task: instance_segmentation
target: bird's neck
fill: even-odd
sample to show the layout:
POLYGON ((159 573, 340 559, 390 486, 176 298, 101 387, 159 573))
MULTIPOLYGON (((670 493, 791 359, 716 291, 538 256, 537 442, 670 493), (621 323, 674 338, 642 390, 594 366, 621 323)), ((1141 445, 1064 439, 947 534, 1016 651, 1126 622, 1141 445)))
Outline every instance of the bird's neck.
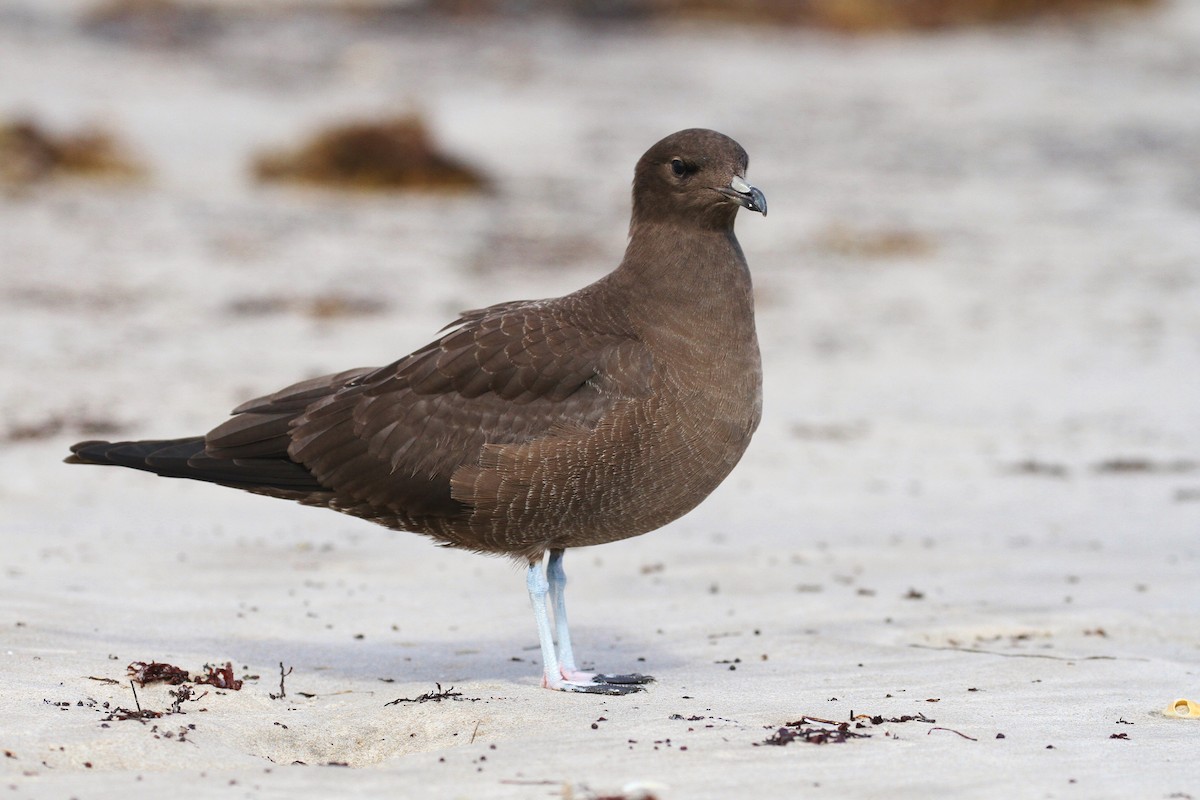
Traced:
POLYGON ((612 277, 623 290, 632 313, 645 309, 647 323, 657 326, 666 325, 688 329, 698 325, 706 327, 744 327, 744 319, 754 318, 751 279, 744 256, 732 229, 716 230, 700 230, 667 224, 643 223, 633 229, 623 262, 612 277))

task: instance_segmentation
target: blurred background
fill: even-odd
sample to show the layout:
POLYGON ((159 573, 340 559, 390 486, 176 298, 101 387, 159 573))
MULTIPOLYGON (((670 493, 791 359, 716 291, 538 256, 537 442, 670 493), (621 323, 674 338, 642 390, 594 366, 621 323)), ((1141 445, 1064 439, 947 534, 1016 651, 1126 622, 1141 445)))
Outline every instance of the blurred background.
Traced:
POLYGON ((19 502, 41 497, 65 444, 80 438, 183 435, 209 429, 237 402, 310 375, 389 361, 423 344, 460 309, 571 291, 611 270, 623 252, 632 164, 650 144, 680 127, 709 126, 737 138, 751 154, 750 178, 771 200, 769 218, 741 218, 738 231, 755 276, 766 371, 766 421, 736 488, 774 502, 803 486, 807 513, 857 497, 976 496, 964 480, 1057 481, 1132 474, 1159 476, 1153 496, 1168 504, 1198 500, 1200 423, 1200 4, 1168 0, 510 0, 241 2, 237 0, 0 0, 0 437, 13 465, 2 493, 19 502))
MULTIPOLYGON (((192 779, 311 782, 314 771, 264 773, 262 761, 363 765, 422 750, 501 740, 476 795, 496 796, 499 775, 614 783, 614 773, 691 784, 691 796, 737 796, 748 785, 871 785, 870 796, 922 793, 942 779, 977 797, 1010 774, 1082 796, 1182 796, 1179 770, 1145 770, 1146 753, 1185 762, 1195 743, 1160 710, 1195 687, 1200 510, 1200 3, 1193 0, 306 0, 0 0, 0 609, 11 769, 90 781, 126 769, 127 786, 192 779), (743 144, 771 215, 742 214, 737 231, 754 276, 765 377, 764 423, 738 469, 701 508, 658 533, 571 555, 575 644, 601 667, 635 666, 658 675, 661 685, 597 732, 597 708, 535 690, 536 641, 517 569, 339 516, 191 482, 61 464, 69 443, 88 438, 164 438, 207 432, 240 402, 314 375, 389 362, 425 344, 463 308, 567 293, 609 272, 624 252, 633 164, 661 136, 692 126, 717 128, 743 144), (234 664, 263 680, 204 716, 186 756, 130 723, 100 731, 81 697, 129 705, 123 666, 133 660, 234 664), (960 737, 913 734, 900 747, 775 754, 749 744, 802 712, 829 718, 863 709, 887 715, 934 710, 960 737), (497 701, 393 716, 383 701, 428 692, 437 682, 497 701), (282 662, 295 666, 287 718, 262 706, 282 662)), ((329 781, 440 780, 455 789, 482 768, 428 756, 381 771, 326 772, 329 781)))

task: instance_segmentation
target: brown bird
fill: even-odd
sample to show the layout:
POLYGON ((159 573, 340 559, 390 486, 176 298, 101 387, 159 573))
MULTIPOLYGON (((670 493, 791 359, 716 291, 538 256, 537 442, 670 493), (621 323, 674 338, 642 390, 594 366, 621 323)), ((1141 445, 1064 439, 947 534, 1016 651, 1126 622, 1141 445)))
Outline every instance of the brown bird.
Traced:
POLYGON ((745 181, 747 154, 735 141, 713 130, 689 129, 670 135, 651 147, 636 165, 629 241, 623 260, 613 272, 574 293, 553 299, 509 302, 463 313, 437 340, 385 367, 356 369, 305 381, 243 404, 206 436, 112 443, 91 441, 74 445, 68 463, 110 464, 212 483, 340 511, 393 528, 428 535, 442 545, 519 559, 528 563, 527 584, 537 623, 544 665, 543 686, 558 690, 610 694, 639 691, 649 676, 592 674, 578 670, 570 642, 564 599, 563 553, 567 548, 601 544, 649 532, 687 513, 717 487, 739 461, 761 418, 761 375, 750 275, 733 227, 739 207, 767 214, 763 193, 745 181), (546 599, 553 605, 553 631, 546 599))

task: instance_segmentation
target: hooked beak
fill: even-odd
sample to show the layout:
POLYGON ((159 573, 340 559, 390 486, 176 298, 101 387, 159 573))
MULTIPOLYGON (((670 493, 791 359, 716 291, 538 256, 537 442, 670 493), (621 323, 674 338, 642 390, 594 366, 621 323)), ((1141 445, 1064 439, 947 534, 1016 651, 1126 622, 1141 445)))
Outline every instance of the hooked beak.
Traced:
POLYGON ((732 179, 728 188, 717 188, 716 190, 732 202, 749 210, 759 212, 767 216, 767 204, 765 196, 762 191, 746 182, 742 177, 735 175, 732 179))

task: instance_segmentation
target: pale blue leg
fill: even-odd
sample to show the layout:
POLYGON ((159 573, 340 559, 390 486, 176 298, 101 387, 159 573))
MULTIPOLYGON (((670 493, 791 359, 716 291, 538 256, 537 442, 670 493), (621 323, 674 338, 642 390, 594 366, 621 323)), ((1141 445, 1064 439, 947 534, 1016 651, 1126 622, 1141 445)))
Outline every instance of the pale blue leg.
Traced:
POLYGON ((530 563, 527 573, 527 586, 537 625, 544 669, 543 680, 543 687, 561 691, 617 695, 621 695, 640 690, 640 686, 615 685, 588 682, 576 683, 564 679, 554 644, 547 606, 547 595, 550 591, 546 573, 539 560, 530 563))
POLYGON ((562 679, 551 630, 546 601, 548 590, 547 578, 540 561, 534 561, 529 564, 527 575, 527 587, 533 610, 538 631, 544 669, 543 684, 544 688, 561 689, 562 679))
MULTIPOLYGON (((608 675, 583 672, 577 669, 571 641, 565 603, 565 589, 567 581, 563 567, 564 549, 552 549, 546 564, 546 586, 554 612, 557 649, 555 661, 558 673, 567 683, 563 688, 575 691, 612 694, 625 694, 641 690, 641 685, 654 681, 651 677, 635 673, 624 675, 608 675)), ((551 675, 548 665, 546 675, 551 675)), ((543 596, 543 616, 545 603, 543 596)))
POLYGON ((567 680, 579 682, 590 682, 594 674, 579 672, 576 665, 571 642, 565 603, 565 589, 567 581, 563 567, 564 549, 555 549, 550 551, 546 567, 550 599, 553 609, 559 665, 563 675, 567 680))

